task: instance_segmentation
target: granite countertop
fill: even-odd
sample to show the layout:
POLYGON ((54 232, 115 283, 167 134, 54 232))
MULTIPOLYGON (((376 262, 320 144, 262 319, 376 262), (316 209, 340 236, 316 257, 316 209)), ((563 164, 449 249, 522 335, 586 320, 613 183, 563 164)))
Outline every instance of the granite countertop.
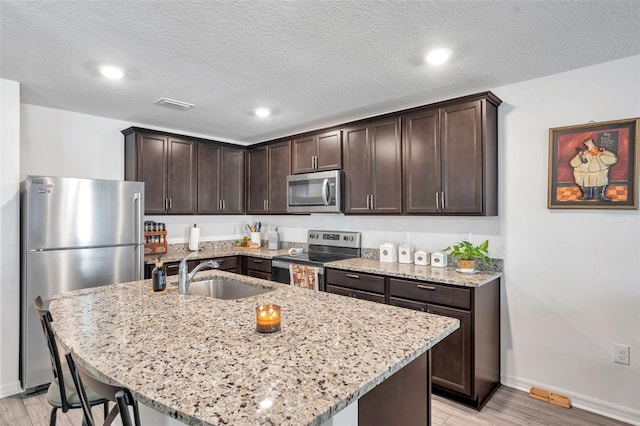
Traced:
POLYGON ((231 424, 320 425, 460 327, 456 319, 304 289, 220 271, 199 272, 198 279, 218 276, 238 279, 256 286, 274 288, 271 292, 239 300, 223 300, 192 294, 178 294, 176 278, 170 277, 166 292, 153 294, 151 280, 112 285, 56 295, 50 305, 54 330, 65 349, 73 348, 86 368, 98 377, 128 387, 139 401, 186 423, 210 425, 231 424), (269 302, 282 306, 282 331, 271 334, 262 334, 255 331, 255 307, 269 302))
POLYGON ((502 276, 502 272, 486 271, 477 271, 473 274, 457 272, 455 267, 435 267, 410 264, 383 262, 376 259, 355 258, 325 263, 325 267, 358 272, 380 274, 389 276, 419 280, 470 287, 478 287, 502 276))
MULTIPOLYGON (((281 249, 275 250, 264 247, 256 248, 247 248, 237 247, 225 248, 221 247, 219 248, 199 250, 197 255, 189 259, 191 260, 204 259, 229 256, 242 255, 270 259, 276 256, 288 254, 288 249, 281 249)), ((194 252, 183 251, 185 252, 171 252, 164 254, 160 254, 164 262, 169 262, 180 261, 187 255, 194 252)), ((150 264, 155 263, 158 257, 158 254, 150 255, 145 255, 145 263, 150 264)))

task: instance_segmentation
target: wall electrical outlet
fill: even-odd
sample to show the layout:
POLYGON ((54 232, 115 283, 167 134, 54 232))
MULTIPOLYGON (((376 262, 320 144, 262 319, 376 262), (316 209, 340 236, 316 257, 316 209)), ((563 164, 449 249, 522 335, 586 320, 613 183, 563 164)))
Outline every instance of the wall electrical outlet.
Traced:
POLYGON ((627 365, 630 365, 630 349, 629 345, 617 344, 613 344, 614 352, 614 362, 627 365))

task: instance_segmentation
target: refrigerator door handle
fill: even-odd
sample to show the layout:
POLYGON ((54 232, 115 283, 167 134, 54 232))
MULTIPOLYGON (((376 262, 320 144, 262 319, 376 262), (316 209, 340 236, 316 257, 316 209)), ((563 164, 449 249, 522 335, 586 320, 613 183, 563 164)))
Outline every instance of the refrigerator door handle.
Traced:
POLYGON ((133 193, 134 209, 134 240, 137 244, 141 244, 143 235, 142 232, 142 224, 143 220, 141 204, 141 193, 133 193))

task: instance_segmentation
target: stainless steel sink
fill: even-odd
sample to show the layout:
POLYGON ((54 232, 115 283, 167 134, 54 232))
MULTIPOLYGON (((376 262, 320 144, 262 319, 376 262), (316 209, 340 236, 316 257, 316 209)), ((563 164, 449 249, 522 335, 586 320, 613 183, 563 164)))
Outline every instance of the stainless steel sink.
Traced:
POLYGON ((273 291, 273 289, 254 286, 244 282, 237 280, 225 278, 212 279, 191 282, 189 286, 188 293, 198 294, 221 299, 239 299, 253 296, 273 291))

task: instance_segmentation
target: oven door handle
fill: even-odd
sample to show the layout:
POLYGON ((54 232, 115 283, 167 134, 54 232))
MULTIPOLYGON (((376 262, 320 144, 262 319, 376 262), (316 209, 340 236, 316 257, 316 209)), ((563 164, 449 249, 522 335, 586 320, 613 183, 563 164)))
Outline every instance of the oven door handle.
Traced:
POLYGON ((272 268, 281 268, 289 270, 289 266, 291 263, 292 262, 279 261, 274 259, 273 261, 272 259, 272 268))

